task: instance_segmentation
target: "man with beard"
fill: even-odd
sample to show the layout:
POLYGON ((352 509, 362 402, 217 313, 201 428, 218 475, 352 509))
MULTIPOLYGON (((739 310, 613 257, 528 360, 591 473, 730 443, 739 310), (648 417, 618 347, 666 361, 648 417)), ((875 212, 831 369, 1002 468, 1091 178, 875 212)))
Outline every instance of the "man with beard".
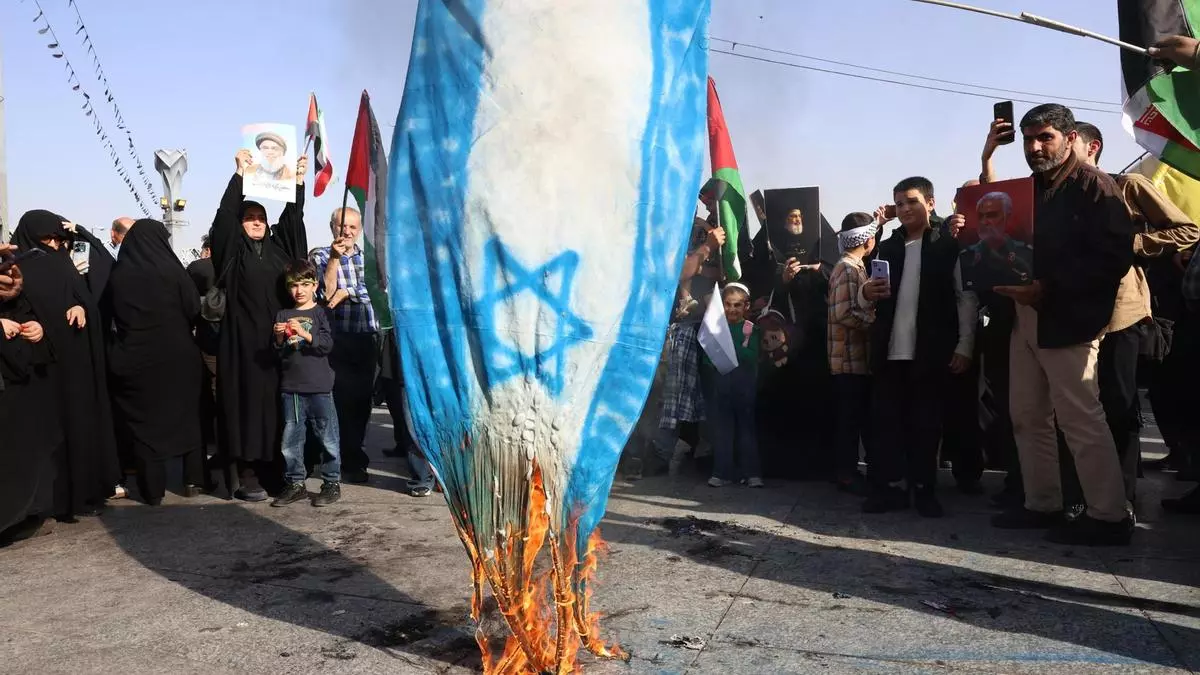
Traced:
POLYGON ((982 196, 977 205, 980 241, 964 250, 960 257, 964 284, 967 289, 979 293, 990 291, 996 286, 1025 284, 1032 280, 1032 251, 1027 245, 1010 237, 1007 228, 1012 209, 1012 201, 1008 194, 1001 192, 993 192, 982 196))
POLYGON ((246 177, 258 181, 290 181, 295 180, 295 174, 293 169, 286 164, 285 157, 287 150, 287 144, 281 136, 272 132, 262 132, 256 136, 255 142, 263 161, 259 164, 253 164, 246 169, 246 177))
POLYGON ((1128 514, 1121 468, 1099 395, 1097 369, 1100 340, 1111 320, 1119 286, 1133 260, 1133 225, 1114 180, 1075 157, 1076 123, 1072 111, 1058 104, 1045 104, 1031 109, 1020 122, 1027 162, 1034 173, 1034 277, 1031 284, 998 286, 993 290, 1016 301, 1016 320, 1012 336, 1010 402, 1025 491, 1025 505, 997 516, 992 523, 1000 528, 1052 529, 1048 537, 1054 542, 1088 545, 1127 545, 1134 527, 1128 514), (1059 468, 1056 420, 1073 455, 1088 511, 1067 524, 1063 517, 1063 489, 1059 468))

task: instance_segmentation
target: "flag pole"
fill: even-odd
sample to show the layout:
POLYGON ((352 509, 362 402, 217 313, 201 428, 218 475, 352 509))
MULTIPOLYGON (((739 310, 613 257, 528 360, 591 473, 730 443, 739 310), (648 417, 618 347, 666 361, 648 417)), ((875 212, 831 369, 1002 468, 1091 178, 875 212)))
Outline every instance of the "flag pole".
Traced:
POLYGON ((1083 37, 1095 39, 1141 55, 1148 55, 1146 48, 1126 42, 1091 31, 1026 12, 1018 14, 1007 13, 944 0, 912 0, 912 1, 982 14, 1016 21, 1083 37))

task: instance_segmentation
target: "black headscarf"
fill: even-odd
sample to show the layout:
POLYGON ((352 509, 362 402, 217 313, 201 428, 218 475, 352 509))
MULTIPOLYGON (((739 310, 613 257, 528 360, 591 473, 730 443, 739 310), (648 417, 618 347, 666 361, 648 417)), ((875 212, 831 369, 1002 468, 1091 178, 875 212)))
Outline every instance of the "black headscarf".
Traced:
POLYGON ((41 240, 54 236, 69 242, 70 234, 64 230, 62 224, 66 219, 59 215, 45 210, 34 210, 26 213, 21 217, 11 239, 22 252, 36 247, 44 250, 48 254, 23 261, 20 266, 25 280, 24 290, 44 326, 56 324, 69 307, 78 305, 84 307, 90 318, 99 318, 96 303, 83 276, 79 274, 71 260, 69 247, 65 245, 56 250, 44 245, 41 240))
MULTIPOLYGON (((261 256, 263 252, 263 241, 271 236, 271 229, 268 224, 265 229, 263 239, 253 240, 247 238, 252 248, 257 255, 261 256)), ((244 200, 241 205, 241 209, 239 215, 239 220, 243 219, 247 211, 251 208, 256 207, 262 211, 265 217, 267 212, 265 208, 261 203, 251 200, 244 200)))
POLYGON ((21 251, 27 251, 33 248, 48 248, 43 245, 42 240, 49 237, 55 237, 65 240, 70 238, 63 227, 64 218, 52 212, 44 210, 33 210, 25 213, 20 219, 18 225, 11 238, 10 242, 18 246, 21 251))
POLYGON ((199 299, 191 279, 171 247, 169 234, 164 224, 154 219, 140 219, 131 226, 122 244, 121 251, 107 288, 105 306, 111 310, 115 302, 134 310, 134 317, 123 311, 116 317, 119 330, 132 319, 136 323, 150 322, 152 314, 160 312, 166 307, 176 307, 181 303, 187 322, 191 324, 199 310, 199 299), (146 314, 138 319, 137 313, 146 314))
POLYGON ((183 266, 170 246, 170 236, 164 224, 159 221, 151 219, 139 219, 130 227, 122 244, 117 264, 117 269, 126 266, 147 270, 153 269, 163 276, 173 278, 186 276, 183 266))

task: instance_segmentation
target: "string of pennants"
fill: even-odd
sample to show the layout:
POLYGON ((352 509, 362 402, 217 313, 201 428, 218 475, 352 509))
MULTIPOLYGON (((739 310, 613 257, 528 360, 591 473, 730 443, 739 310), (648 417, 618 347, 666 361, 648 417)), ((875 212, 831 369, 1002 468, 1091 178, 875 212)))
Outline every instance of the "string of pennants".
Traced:
POLYGON ((158 203, 159 197, 152 184, 140 159, 134 143, 132 133, 125 121, 113 94, 106 75, 103 70, 96 50, 84 24, 75 0, 68 0, 68 5, 75 11, 76 35, 83 34, 82 43, 87 49, 88 54, 92 56, 97 79, 104 86, 104 95, 112 107, 117 128, 124 132, 128 145, 128 153, 135 163, 137 172, 152 199, 152 203, 158 203))
POLYGON ((61 43, 51 25, 39 1, 33 0, 38 12, 32 23, 43 25, 37 30, 39 35, 48 35, 51 41, 47 45, 53 58, 62 60, 68 77, 67 81, 71 88, 80 95, 83 101, 81 109, 92 122, 96 136, 100 138, 103 146, 108 152, 118 175, 126 185, 144 215, 150 218, 150 211, 132 180, 104 125, 100 120, 92 103, 92 98, 83 87, 69 59, 62 48, 61 43))

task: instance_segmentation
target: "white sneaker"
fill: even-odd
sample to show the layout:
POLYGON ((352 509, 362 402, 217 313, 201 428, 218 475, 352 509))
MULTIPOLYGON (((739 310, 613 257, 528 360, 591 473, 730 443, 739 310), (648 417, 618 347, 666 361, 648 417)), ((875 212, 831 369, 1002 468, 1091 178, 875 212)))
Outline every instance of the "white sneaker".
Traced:
POLYGON ((752 477, 747 480, 747 488, 764 488, 764 482, 762 478, 758 477, 752 477))
POLYGON ((714 476, 708 480, 707 484, 711 487, 718 488, 723 487, 730 484, 730 481, 726 481, 714 476))

